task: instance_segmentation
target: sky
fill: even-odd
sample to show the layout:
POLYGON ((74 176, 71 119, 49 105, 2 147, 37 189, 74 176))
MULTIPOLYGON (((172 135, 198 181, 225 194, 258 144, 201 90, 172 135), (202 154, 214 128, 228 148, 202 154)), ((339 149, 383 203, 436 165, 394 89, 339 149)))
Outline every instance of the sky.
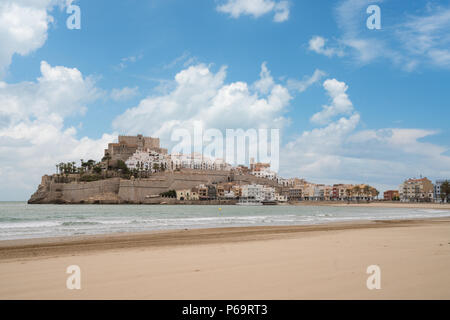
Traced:
POLYGON ((174 145, 170 135, 179 128, 230 129, 275 128, 280 130, 280 176, 300 177, 316 183, 369 183, 381 191, 396 188, 406 178, 425 176, 433 180, 450 177, 450 1, 342 0, 337 1, 249 0, 131 0, 127 1, 85 0, 0 0, 0 200, 27 200, 37 187, 43 174, 55 173, 55 163, 85 159, 100 160, 108 143, 116 140, 118 134, 141 134, 160 137, 162 146, 170 149, 174 145), (368 28, 367 20, 373 24, 371 4, 380 8, 380 28, 368 28), (80 9, 79 28, 68 28, 67 20, 72 23, 73 5, 80 9))

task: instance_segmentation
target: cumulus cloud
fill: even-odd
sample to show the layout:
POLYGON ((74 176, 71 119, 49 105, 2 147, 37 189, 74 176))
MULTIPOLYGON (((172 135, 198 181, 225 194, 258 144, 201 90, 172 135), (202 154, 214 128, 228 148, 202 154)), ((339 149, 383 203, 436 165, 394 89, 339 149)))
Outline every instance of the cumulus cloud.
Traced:
POLYGON ((131 134, 144 133, 161 137, 165 143, 169 143, 171 133, 178 128, 190 129, 199 125, 205 129, 216 128, 220 130, 240 128, 282 128, 287 120, 283 115, 291 99, 288 89, 274 81, 265 63, 261 67, 260 79, 253 84, 249 84, 241 81, 226 83, 226 67, 222 67, 215 73, 211 71, 209 66, 202 64, 192 66, 179 72, 175 77, 173 89, 166 93, 147 97, 140 102, 138 106, 127 110, 113 121, 113 127, 118 131, 131 134))
POLYGON ((101 94, 101 90, 97 89, 93 80, 88 77, 84 77, 78 69, 59 66, 51 66, 44 60, 41 64, 41 76, 35 82, 23 82, 12 84, 0 82, 0 157, 1 161, 0 180, 0 191, 3 199, 23 199, 31 194, 39 183, 42 174, 54 172, 56 163, 63 161, 75 161, 81 158, 99 159, 106 144, 113 140, 113 135, 104 134, 100 139, 77 138, 77 130, 73 127, 65 127, 64 122, 65 118, 85 112, 88 104, 96 100, 101 94))
POLYGON ((238 18, 242 15, 249 15, 257 18, 263 15, 273 12, 274 16, 273 20, 276 22, 283 22, 289 20, 290 6, 288 1, 259 0, 258 0, 228 0, 222 4, 217 6, 217 11, 229 14, 232 18, 238 18))
POLYGON ((324 82, 323 86, 331 99, 331 104, 322 106, 323 110, 315 114, 311 117, 311 121, 315 123, 322 124, 326 124, 336 116, 343 114, 351 114, 353 111, 353 105, 348 96, 346 92, 348 90, 348 86, 343 82, 341 82, 335 79, 329 79, 324 82))
POLYGON ((64 0, 1 0, 0 5, 0 78, 4 75, 8 67, 11 63, 13 55, 18 54, 24 56, 38 49, 43 46, 47 39, 47 35, 50 24, 55 20, 49 13, 56 4, 64 5, 64 0))

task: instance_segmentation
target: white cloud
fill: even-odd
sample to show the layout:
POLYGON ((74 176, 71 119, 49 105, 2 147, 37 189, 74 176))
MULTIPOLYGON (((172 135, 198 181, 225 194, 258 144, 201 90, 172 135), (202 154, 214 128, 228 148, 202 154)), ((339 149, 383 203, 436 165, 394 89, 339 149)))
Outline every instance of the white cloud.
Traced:
POLYGON ((121 132, 132 134, 141 133, 149 134, 161 137, 164 142, 168 144, 172 131, 177 128, 184 128, 191 129, 195 125, 200 124, 204 129, 213 128, 223 130, 227 128, 281 128, 287 121, 284 114, 291 98, 287 89, 273 80, 265 63, 262 65, 261 78, 253 84, 237 81, 239 82, 225 83, 226 68, 222 67, 214 74, 207 65, 200 64, 183 70, 176 75, 174 87, 166 93, 150 96, 142 100, 139 105, 126 111, 114 120, 113 127, 121 132))
POLYGON ((59 66, 51 67, 47 62, 41 61, 41 72, 42 76, 38 78, 36 82, 24 82, 17 84, 8 84, 4 83, 0 90, 0 110, 3 122, 7 119, 10 125, 19 123, 31 117, 38 120, 43 120, 53 116, 61 118, 75 114, 83 114, 86 110, 86 104, 98 98, 103 93, 95 87, 94 82, 90 77, 84 78, 79 70, 59 66))
POLYGON ((101 90, 97 89, 92 79, 88 77, 84 77, 78 69, 59 66, 52 67, 44 61, 41 64, 41 76, 34 82, 23 82, 14 84, 0 83, 0 168, 0 191, 2 199, 23 199, 31 194, 39 183, 41 175, 54 172, 56 163, 62 161, 76 161, 82 158, 99 159, 106 144, 113 140, 113 136, 106 134, 96 140, 85 137, 78 139, 75 127, 65 127, 64 119, 72 115, 83 114, 86 110, 87 104, 95 100, 100 96, 101 90))
POLYGON ((433 6, 427 3, 421 14, 407 14, 403 17, 397 17, 397 23, 390 25, 382 22, 382 30, 368 30, 365 25, 367 17, 365 10, 369 5, 389 1, 375 0, 343 0, 336 6, 336 17, 338 26, 342 33, 340 37, 331 48, 326 46, 326 39, 319 36, 313 37, 309 42, 309 49, 316 52, 330 57, 335 55, 352 57, 359 64, 366 64, 381 59, 388 59, 395 65, 407 71, 411 71, 422 65, 428 65, 446 68, 450 67, 450 37, 448 31, 450 27, 450 7, 442 5, 433 6))
POLYGON ((323 86, 332 100, 330 105, 323 105, 323 110, 315 114, 311 117, 311 121, 315 123, 321 124, 325 124, 329 122, 336 116, 343 114, 351 114, 353 111, 353 105, 348 96, 346 92, 348 88, 346 84, 335 79, 329 79, 324 82, 323 86))
POLYGON ((320 81, 326 74, 323 70, 316 69, 312 75, 308 77, 304 77, 301 81, 294 79, 288 79, 287 84, 290 90, 298 90, 299 92, 303 92, 312 85, 320 81))
POLYGON ((124 101, 132 98, 138 95, 139 93, 139 88, 137 87, 132 88, 126 87, 119 89, 116 88, 111 90, 111 98, 115 101, 124 101))
POLYGON ((117 66, 113 67, 117 70, 120 71, 126 68, 131 64, 133 64, 142 59, 144 55, 141 53, 137 55, 134 55, 122 58, 117 66))
POLYGON ((259 92, 263 94, 267 94, 273 87, 275 83, 267 67, 267 63, 265 61, 262 65, 260 75, 260 79, 255 82, 254 86, 259 92))
POLYGON ((43 46, 47 39, 47 35, 50 24, 53 22, 53 18, 48 12, 57 4, 63 5, 64 0, 1 0, 0 5, 0 78, 4 75, 12 60, 14 54, 25 56, 43 46))
POLYGON ((283 22, 289 20, 290 9, 290 5, 288 1, 259 0, 227 0, 226 2, 218 6, 217 7, 217 11, 229 14, 232 18, 238 18, 242 15, 249 15, 257 18, 261 16, 269 13, 274 11, 274 22, 283 22))
POLYGON ((322 54, 326 56, 331 57, 335 55, 339 56, 343 56, 343 52, 341 49, 337 48, 325 47, 326 41, 328 41, 324 38, 319 36, 315 36, 309 40, 309 50, 313 51, 319 54, 322 54))
POLYGON ((186 51, 181 55, 179 56, 174 59, 169 63, 163 66, 164 69, 170 69, 175 67, 179 65, 182 65, 183 67, 187 67, 194 64, 197 64, 197 57, 193 56, 187 51, 186 51))
POLYGON ((408 19, 397 27, 397 35, 400 41, 407 51, 412 57, 422 57, 427 60, 426 62, 439 66, 446 67, 450 67, 450 37, 449 33, 450 27, 450 7, 436 7, 429 10, 427 14, 420 16, 408 15, 408 19))
POLYGON ((289 18, 290 11, 289 9, 290 5, 288 1, 281 1, 275 4, 275 10, 274 21, 277 22, 283 22, 288 20, 289 18))

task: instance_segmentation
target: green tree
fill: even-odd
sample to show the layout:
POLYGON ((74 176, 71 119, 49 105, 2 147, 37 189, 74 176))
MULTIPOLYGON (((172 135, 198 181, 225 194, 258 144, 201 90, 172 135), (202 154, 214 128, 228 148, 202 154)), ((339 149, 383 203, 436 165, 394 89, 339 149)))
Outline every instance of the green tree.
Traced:
POLYGON ((441 193, 441 198, 444 202, 445 198, 448 202, 449 199, 450 191, 450 182, 447 180, 441 184, 441 189, 440 187, 441 193))
POLYGON ((102 170, 101 166, 97 164, 97 166, 96 164, 93 168, 93 170, 96 174, 100 174, 102 171, 102 170))
POLYGON ((365 185, 363 189, 364 196, 368 197, 370 194, 371 189, 369 185, 365 185))
POLYGON ((87 166, 89 171, 93 169, 92 168, 96 165, 96 162, 93 160, 91 159, 87 161, 87 166))
POLYGON ((103 158, 102 159, 103 162, 106 162, 108 170, 109 168, 109 161, 112 159, 109 153, 107 152, 103 158))
POLYGON ((123 160, 118 160, 117 163, 117 169, 121 171, 123 173, 128 174, 130 171, 126 164, 123 160))
POLYGON ((356 187, 353 187, 352 191, 352 195, 355 196, 356 196, 356 197, 359 201, 360 191, 361 193, 361 188, 358 186, 354 186, 356 187))
POLYGON ((350 196, 352 192, 349 188, 346 188, 345 192, 347 201, 349 201, 350 196))

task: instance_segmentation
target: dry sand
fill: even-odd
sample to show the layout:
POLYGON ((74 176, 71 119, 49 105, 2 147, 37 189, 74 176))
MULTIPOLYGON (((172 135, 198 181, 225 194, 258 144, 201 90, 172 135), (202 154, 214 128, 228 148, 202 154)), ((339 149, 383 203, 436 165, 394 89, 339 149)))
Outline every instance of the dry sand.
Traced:
POLYGON ((10 241, 0 241, 0 299, 419 299, 450 299, 450 218, 433 220, 377 221, 311 226, 265 227, 190 230, 68 238, 10 241), (70 265, 78 265, 81 269, 81 290, 67 290, 66 285, 66 268, 70 265), (366 284, 367 277, 366 270, 369 265, 378 265, 381 269, 381 290, 368 290, 366 284))

